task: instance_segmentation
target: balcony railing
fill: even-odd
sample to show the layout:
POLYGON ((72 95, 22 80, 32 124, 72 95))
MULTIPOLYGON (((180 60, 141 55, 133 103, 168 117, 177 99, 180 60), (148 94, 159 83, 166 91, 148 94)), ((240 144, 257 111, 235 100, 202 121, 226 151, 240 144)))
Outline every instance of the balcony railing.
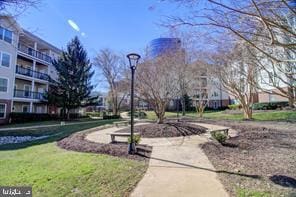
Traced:
POLYGON ((49 81, 49 75, 45 73, 37 72, 39 71, 33 71, 35 70, 25 68, 18 65, 16 65, 16 73, 19 74, 27 76, 36 78, 44 80, 49 81))
POLYGON ((34 50, 34 49, 24 45, 20 43, 18 45, 18 50, 31 56, 35 57, 39 59, 47 62, 50 63, 52 62, 52 58, 49 56, 39 51, 34 50))
POLYGON ((44 93, 30 91, 24 90, 14 89, 14 97, 21 98, 35 99, 42 100, 44 99, 44 93))

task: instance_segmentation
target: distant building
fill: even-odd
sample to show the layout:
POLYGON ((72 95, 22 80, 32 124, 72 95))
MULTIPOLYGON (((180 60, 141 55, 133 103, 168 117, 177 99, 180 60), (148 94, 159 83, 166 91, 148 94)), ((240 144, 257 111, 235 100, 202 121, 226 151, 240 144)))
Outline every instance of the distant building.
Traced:
POLYGON ((164 54, 169 52, 170 53, 178 52, 181 48, 181 40, 178 38, 159 38, 152 40, 149 44, 149 48, 148 46, 149 51, 149 55, 153 58, 164 54))

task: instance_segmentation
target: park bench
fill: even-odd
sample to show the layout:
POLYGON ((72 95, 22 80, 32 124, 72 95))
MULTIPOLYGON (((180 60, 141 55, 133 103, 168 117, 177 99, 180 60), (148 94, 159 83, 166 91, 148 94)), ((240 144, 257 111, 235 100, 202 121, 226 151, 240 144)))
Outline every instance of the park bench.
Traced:
POLYGON ((227 136, 228 136, 229 128, 224 128, 222 129, 210 130, 210 133, 213 134, 218 132, 222 132, 227 136))
MULTIPOLYGON (((111 135, 110 133, 111 139, 112 144, 113 142, 117 142, 115 140, 115 137, 129 137, 132 135, 129 133, 112 133, 111 135)), ((138 136, 137 135, 139 136, 139 134, 134 134, 134 136, 138 136)))
POLYGON ((112 123, 117 127, 119 127, 121 125, 128 126, 129 122, 130 121, 120 121, 112 123))

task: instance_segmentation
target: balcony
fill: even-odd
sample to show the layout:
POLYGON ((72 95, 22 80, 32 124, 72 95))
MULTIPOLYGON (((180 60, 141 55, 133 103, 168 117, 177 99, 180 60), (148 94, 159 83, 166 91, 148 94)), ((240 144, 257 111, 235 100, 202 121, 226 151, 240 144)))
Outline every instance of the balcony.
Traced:
POLYGON ((49 56, 39 51, 37 51, 30 47, 24 45, 20 43, 18 45, 18 50, 26 54, 39 59, 44 61, 50 63, 52 62, 52 58, 49 56))
POLYGON ((29 91, 25 90, 14 89, 14 97, 21 98, 33 99, 42 100, 44 99, 44 93, 36 92, 29 91))
POLYGON ((18 65, 16 65, 16 73, 18 74, 27 76, 32 77, 43 80, 49 81, 49 75, 47 74, 36 71, 34 71, 31 69, 24 68, 18 65))

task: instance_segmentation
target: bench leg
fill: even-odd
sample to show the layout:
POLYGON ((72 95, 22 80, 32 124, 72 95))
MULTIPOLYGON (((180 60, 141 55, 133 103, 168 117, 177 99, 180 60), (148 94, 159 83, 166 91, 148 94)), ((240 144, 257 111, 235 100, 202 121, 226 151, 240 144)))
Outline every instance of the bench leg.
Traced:
POLYGON ((111 136, 111 142, 113 143, 115 140, 115 136, 111 136))

